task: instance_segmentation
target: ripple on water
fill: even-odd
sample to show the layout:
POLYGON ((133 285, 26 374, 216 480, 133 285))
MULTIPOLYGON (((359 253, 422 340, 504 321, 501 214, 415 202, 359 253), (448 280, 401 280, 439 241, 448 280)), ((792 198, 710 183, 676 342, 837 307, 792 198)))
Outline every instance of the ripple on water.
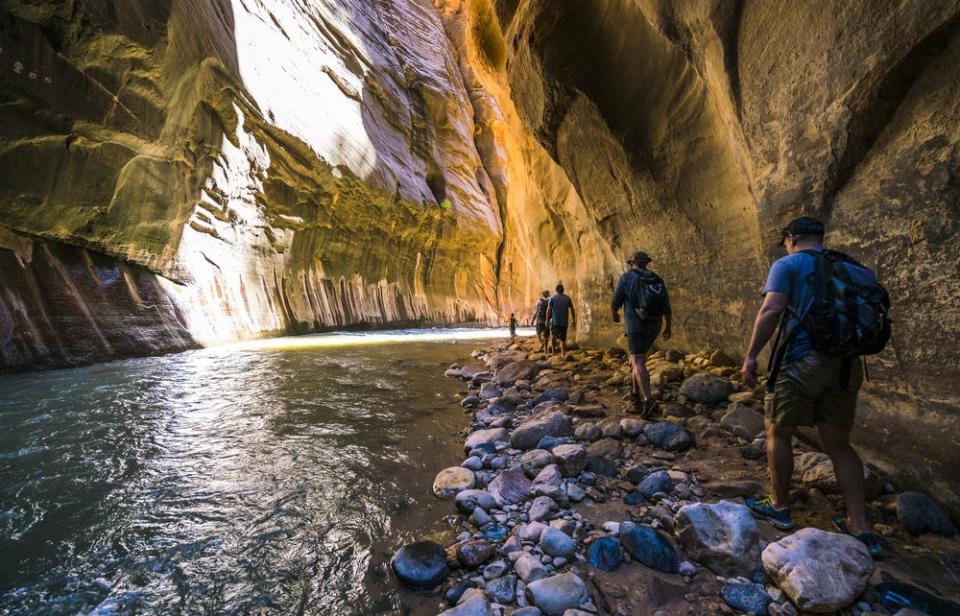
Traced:
POLYGON ((209 349, 165 357, 128 360, 79 369, 0 377, 0 588, 0 612, 13 614, 134 613, 240 613, 373 614, 396 609, 406 599, 386 573, 391 548, 422 530, 444 532, 443 522, 425 510, 434 469, 458 461, 455 435, 464 421, 456 408, 438 404, 434 390, 449 399, 459 385, 438 377, 444 366, 465 352, 455 345, 416 343, 407 345, 255 351, 231 348, 209 349))

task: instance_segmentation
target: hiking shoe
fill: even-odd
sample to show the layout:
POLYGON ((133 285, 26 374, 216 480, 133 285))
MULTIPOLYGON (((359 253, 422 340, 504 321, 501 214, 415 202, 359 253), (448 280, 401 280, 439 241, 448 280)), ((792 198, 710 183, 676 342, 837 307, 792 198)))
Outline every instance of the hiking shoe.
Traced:
POLYGON ((750 510, 754 517, 765 520, 775 527, 781 530, 791 530, 795 525, 789 508, 778 509, 774 505, 771 497, 769 495, 758 498, 747 498, 744 502, 750 510))
POLYGON ((657 401, 652 399, 646 399, 642 403, 641 419, 649 419, 655 411, 659 410, 659 407, 657 401))
POLYGON ((632 392, 630 392, 621 397, 621 400, 625 402, 637 403, 641 401, 641 398, 639 394, 632 392))
POLYGON ((832 518, 833 525, 842 533, 853 537, 865 545, 873 558, 881 557, 886 555, 889 550, 885 543, 876 534, 869 532, 856 535, 849 529, 844 515, 837 515, 832 518))

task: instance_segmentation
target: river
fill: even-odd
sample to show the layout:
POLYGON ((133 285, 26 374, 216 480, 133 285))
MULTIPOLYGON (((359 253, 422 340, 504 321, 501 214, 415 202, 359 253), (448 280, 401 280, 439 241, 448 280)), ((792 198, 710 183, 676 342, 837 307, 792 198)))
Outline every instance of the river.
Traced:
POLYGON ((457 432, 468 424, 455 401, 459 383, 441 376, 445 366, 468 353, 476 338, 503 334, 486 330, 448 330, 440 332, 301 336, 219 347, 160 357, 124 360, 81 368, 0 376, 0 614, 255 613, 346 615, 432 613, 438 600, 399 589, 387 565, 393 548, 401 542, 449 533, 443 518, 454 511, 429 493, 435 472, 460 460, 457 432))

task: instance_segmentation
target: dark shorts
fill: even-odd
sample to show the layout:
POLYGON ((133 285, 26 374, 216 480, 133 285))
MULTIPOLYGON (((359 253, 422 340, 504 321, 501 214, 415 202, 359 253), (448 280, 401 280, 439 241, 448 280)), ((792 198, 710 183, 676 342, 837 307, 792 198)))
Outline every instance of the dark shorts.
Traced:
POLYGON ((546 322, 538 322, 536 325, 536 333, 538 337, 539 337, 549 332, 546 322))
POLYGON ((631 355, 645 355, 651 347, 659 335, 662 324, 662 318, 657 318, 642 322, 642 326, 640 330, 635 332, 629 332, 625 334, 627 340, 628 350, 631 355))
POLYGON ((784 365, 780 370, 773 392, 765 394, 765 417, 777 426, 787 427, 810 426, 822 423, 844 428, 853 427, 858 393, 863 379, 862 361, 856 357, 850 359, 846 383, 842 383, 844 375, 844 359, 813 352, 803 358, 784 365))
POLYGON ((568 325, 558 325, 554 324, 551 328, 551 333, 552 337, 558 340, 565 342, 567 335, 568 325))

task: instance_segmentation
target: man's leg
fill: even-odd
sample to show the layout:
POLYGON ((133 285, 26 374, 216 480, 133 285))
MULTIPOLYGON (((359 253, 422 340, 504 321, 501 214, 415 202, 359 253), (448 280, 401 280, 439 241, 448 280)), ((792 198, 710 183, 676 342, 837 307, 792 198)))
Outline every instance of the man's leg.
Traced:
POLYGON ((792 442, 794 428, 778 426, 768 419, 765 421, 766 431, 767 458, 771 484, 771 496, 774 507, 781 509, 789 507, 790 499, 790 488, 794 465, 792 442))
POLYGON ((847 526, 853 533, 858 535, 872 531, 866 520, 865 509, 865 493, 862 461, 851 445, 849 440, 850 432, 849 428, 834 426, 821 422, 817 427, 821 445, 830 457, 834 467, 834 472, 846 504, 847 526))
POLYGON ((634 369, 634 378, 638 386, 640 395, 644 401, 648 400, 652 398, 649 373, 645 363, 645 355, 631 355, 633 361, 634 369))
POLYGON ((632 354, 628 356, 631 368, 631 395, 637 398, 641 397, 641 391, 640 387, 639 374, 634 356, 632 354))

